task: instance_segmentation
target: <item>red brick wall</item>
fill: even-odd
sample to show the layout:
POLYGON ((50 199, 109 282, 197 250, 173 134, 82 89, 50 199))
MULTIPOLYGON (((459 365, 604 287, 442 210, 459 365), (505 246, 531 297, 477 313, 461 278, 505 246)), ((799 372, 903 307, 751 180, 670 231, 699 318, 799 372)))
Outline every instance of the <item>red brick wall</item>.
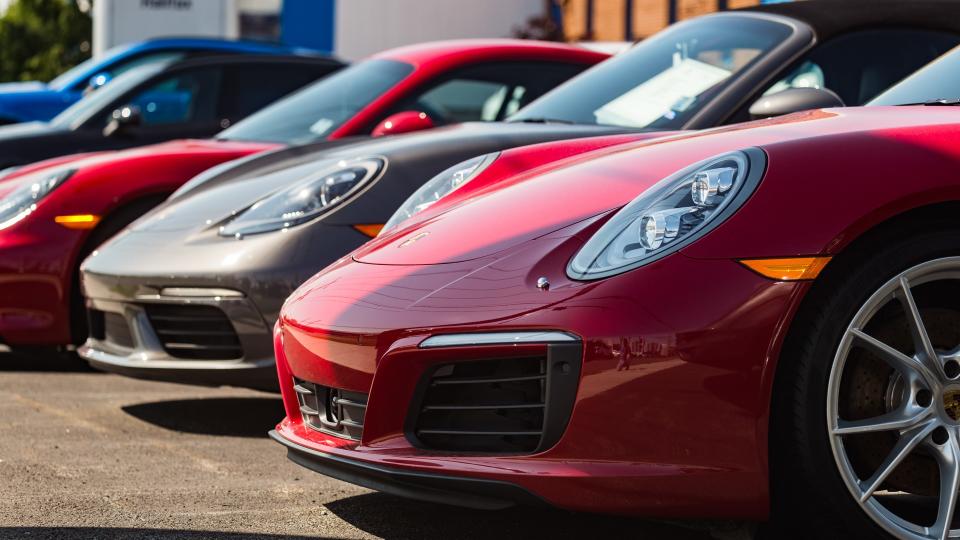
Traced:
MULTIPOLYGON (((669 21, 669 0, 593 0, 593 35, 588 35, 587 20, 587 12, 588 0, 560 0, 563 12, 563 24, 565 37, 571 41, 590 39, 598 41, 623 41, 625 37, 626 2, 632 2, 632 32, 634 39, 641 39, 649 36, 667 26, 669 21)), ((677 0, 677 15, 680 20, 716 11, 718 7, 718 0, 677 0)), ((760 0, 726 0, 729 9, 757 5, 760 0)))

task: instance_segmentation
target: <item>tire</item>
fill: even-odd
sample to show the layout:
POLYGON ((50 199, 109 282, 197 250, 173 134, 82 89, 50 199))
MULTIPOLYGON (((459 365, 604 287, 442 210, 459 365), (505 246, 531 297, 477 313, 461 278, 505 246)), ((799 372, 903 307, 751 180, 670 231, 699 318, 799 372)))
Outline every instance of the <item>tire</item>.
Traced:
MULTIPOLYGON (((930 339, 938 343, 950 341, 953 347, 960 345, 960 333, 950 329, 954 321, 960 329, 960 228, 950 219, 905 222, 876 231, 834 259, 810 290, 793 323, 783 349, 775 383, 771 417, 771 488, 775 537, 820 538, 926 538, 940 535, 912 532, 881 514, 885 509, 895 515, 904 508, 909 523, 925 523, 931 516, 920 513, 920 505, 945 482, 930 483, 932 461, 938 474, 953 471, 952 465, 941 466, 940 456, 956 453, 960 422, 944 416, 944 388, 937 382, 928 400, 922 392, 925 379, 914 380, 913 367, 898 363, 898 356, 882 350, 856 334, 857 329, 871 337, 880 335, 904 353, 918 342, 910 332, 908 302, 899 278, 901 274, 929 330, 930 339), (922 409, 926 419, 916 425, 950 420, 953 437, 941 446, 931 433, 890 431, 838 435, 832 430, 862 430, 853 421, 876 425, 876 414, 898 414, 902 408, 905 418, 922 409), (880 489, 860 504, 854 494, 863 495, 899 443, 920 441, 879 485, 880 489), (919 268, 930 276, 939 276, 947 264, 957 268, 957 278, 921 282, 919 268), (888 496, 884 490, 923 495, 903 507, 905 496, 888 496), (889 289, 892 300, 881 303, 889 289)), ((951 526, 957 534, 960 521, 951 526)), ((960 378, 948 383, 960 385, 960 378)))

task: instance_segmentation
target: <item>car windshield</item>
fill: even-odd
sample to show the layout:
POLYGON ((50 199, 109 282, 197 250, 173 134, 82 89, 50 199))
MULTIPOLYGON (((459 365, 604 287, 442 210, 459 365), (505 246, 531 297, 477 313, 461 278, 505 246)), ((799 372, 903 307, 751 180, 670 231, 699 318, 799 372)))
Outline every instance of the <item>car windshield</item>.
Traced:
POLYGON ((97 91, 92 93, 75 103, 52 119, 50 123, 55 127, 67 129, 74 129, 95 115, 101 112, 114 101, 144 81, 165 69, 172 61, 160 62, 141 65, 124 72, 97 91))
POLYGON ((98 65, 108 66, 112 64, 115 59, 125 53, 134 46, 131 44, 111 48, 102 55, 88 59, 58 76, 48 83, 48 86, 53 89, 59 91, 75 85, 80 82, 86 83, 87 81, 78 79, 83 78, 84 74, 92 70, 98 65))
POLYGON ((960 47, 957 47, 908 77, 870 101, 866 105, 898 105, 917 104, 940 99, 954 100, 960 98, 960 47))
POLYGON ((598 65, 527 106, 508 120, 513 121, 594 124, 639 128, 679 129, 732 80, 737 73, 768 54, 793 33, 791 26, 768 19, 738 15, 706 16, 676 25, 638 44, 628 51, 598 65))
POLYGON ((323 139, 389 89, 413 72, 413 65, 391 60, 375 59, 361 62, 338 72, 262 110, 221 133, 218 138, 222 139, 276 142, 291 144, 301 144, 323 139))

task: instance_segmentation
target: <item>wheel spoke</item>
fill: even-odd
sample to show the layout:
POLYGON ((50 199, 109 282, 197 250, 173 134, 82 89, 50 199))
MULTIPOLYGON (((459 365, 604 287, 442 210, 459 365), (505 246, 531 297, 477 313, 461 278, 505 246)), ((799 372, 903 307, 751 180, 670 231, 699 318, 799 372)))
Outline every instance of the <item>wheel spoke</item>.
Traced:
POLYGON ((941 540, 946 540, 950 534, 960 488, 960 450, 955 436, 941 448, 938 460, 940 472, 940 478, 939 501, 937 518, 931 532, 941 540))
POLYGON ((902 431, 914 426, 926 418, 930 413, 929 409, 921 409, 914 407, 909 408, 901 406, 900 408, 878 416, 857 420, 837 420, 837 427, 833 429, 833 435, 846 435, 898 430, 902 431))
POLYGON ((907 375, 911 372, 918 373, 924 380, 931 381, 937 380, 936 373, 931 371, 930 366, 915 358, 907 355, 882 342, 858 329, 852 328, 849 331, 864 348, 868 349, 903 375, 907 375))
POLYGON ((936 426, 935 422, 930 421, 903 432, 892 450, 874 474, 869 479, 860 482, 861 496, 859 501, 864 502, 869 499, 886 479, 899 465, 930 433, 936 426))
POLYGON ((925 364, 939 374, 942 374, 942 367, 939 361, 939 357, 932 344, 911 291, 911 287, 908 280, 904 275, 899 278, 900 287, 897 296, 903 306, 913 342, 916 354, 926 360, 925 364))

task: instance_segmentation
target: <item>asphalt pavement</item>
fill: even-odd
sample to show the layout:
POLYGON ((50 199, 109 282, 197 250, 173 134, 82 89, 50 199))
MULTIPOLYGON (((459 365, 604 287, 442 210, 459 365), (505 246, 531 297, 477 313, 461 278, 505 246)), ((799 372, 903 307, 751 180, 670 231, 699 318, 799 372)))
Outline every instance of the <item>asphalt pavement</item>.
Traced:
POLYGON ((231 388, 201 388, 128 379, 89 371, 75 358, 0 355, 0 538, 194 539, 289 538, 397 539, 628 538, 642 540, 747 539, 746 529, 737 524, 670 523, 525 508, 488 513, 413 501, 374 492, 312 473, 287 461, 284 450, 265 435, 284 414, 278 395, 231 388))

